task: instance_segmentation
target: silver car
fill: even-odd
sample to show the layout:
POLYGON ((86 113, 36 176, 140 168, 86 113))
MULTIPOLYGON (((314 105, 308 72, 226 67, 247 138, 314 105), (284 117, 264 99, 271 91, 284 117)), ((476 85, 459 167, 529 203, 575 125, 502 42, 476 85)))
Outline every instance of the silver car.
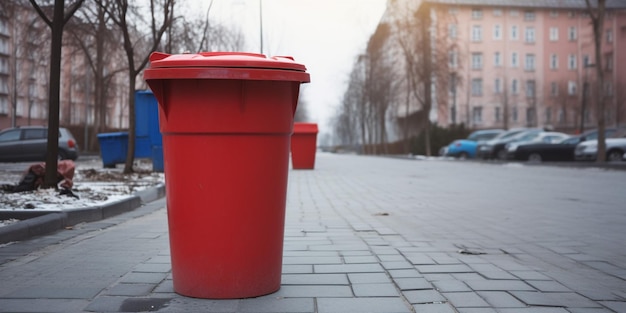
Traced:
MULTIPOLYGON (((47 152, 47 144, 48 128, 40 126, 25 126, 21 127, 10 128, 0 131, 0 162, 45 161, 47 152)), ((77 143, 70 131, 65 128, 59 128, 59 137, 58 160, 66 159, 77 160, 79 152, 77 143)))
MULTIPOLYGON (((622 161, 626 152, 626 138, 608 138, 605 140, 606 144, 606 161, 622 161)), ((580 143, 576 147, 575 152, 574 150, 575 159, 579 161, 592 161, 596 160, 597 156, 597 152, 598 140, 589 140, 580 143)))

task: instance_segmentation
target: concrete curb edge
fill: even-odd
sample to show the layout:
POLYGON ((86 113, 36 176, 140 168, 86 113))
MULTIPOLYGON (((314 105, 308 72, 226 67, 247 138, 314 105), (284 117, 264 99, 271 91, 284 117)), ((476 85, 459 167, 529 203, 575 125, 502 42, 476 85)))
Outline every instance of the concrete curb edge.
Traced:
POLYGON ((21 219, 21 221, 5 226, 0 227, 0 244, 10 243, 9 242, 25 240, 35 236, 39 236, 51 233, 64 228, 70 226, 85 222, 92 222, 106 219, 127 212, 131 211, 148 203, 159 199, 165 197, 165 186, 161 184, 154 187, 136 193, 131 197, 100 206, 83 208, 71 209, 60 211, 46 212, 38 211, 32 212, 20 211, 0 212, 0 219, 8 219, 12 218, 21 219))

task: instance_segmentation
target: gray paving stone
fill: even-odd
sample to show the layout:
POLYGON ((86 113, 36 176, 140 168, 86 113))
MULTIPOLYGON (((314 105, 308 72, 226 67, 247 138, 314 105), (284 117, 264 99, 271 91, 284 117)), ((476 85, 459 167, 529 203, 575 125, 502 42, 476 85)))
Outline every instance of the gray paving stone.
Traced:
POLYGON ((555 281, 531 281, 527 280, 526 282, 538 290, 544 292, 572 292, 572 290, 555 281))
POLYGON ((484 300, 477 294, 473 292, 452 292, 448 293, 441 293, 455 308, 471 308, 469 307, 478 308, 486 308, 490 307, 488 303, 484 300))
POLYGON ((406 258, 400 254, 388 255, 383 254, 378 256, 379 259, 384 262, 389 261, 406 261, 406 258))
POLYGON ((96 285, 88 286, 90 285, 78 285, 74 286, 47 284, 41 284, 37 286, 32 286, 25 288, 18 289, 13 292, 7 294, 3 297, 18 299, 36 299, 40 298, 57 299, 89 299, 94 297, 102 291, 103 287, 96 285))
POLYGON ((497 311, 493 309, 489 308, 459 308, 456 310, 460 313, 497 313, 497 311))
POLYGON ((352 287, 354 294, 358 297, 399 297, 400 295, 394 284, 390 283, 383 283, 381 284, 354 284, 352 287))
POLYGON ((423 253, 410 253, 408 254, 404 254, 404 257, 410 262, 415 265, 433 265, 437 264, 432 258, 427 255, 423 253))
POLYGON ((456 280, 440 280, 438 281, 433 281, 432 283, 433 285, 438 291, 443 292, 468 292, 472 290, 464 283, 464 282, 456 280))
POLYGON ((434 282, 434 281, 449 280, 455 280, 455 277, 451 274, 424 274, 423 277, 429 281, 434 282))
POLYGON ((243 299, 239 304, 236 312, 275 313, 304 313, 315 312, 315 308, 314 299, 310 298, 299 298, 295 299, 289 298, 289 299, 274 297, 262 297, 264 298, 250 299, 243 299))
POLYGON ((166 279, 155 287, 153 291, 155 293, 174 293, 173 282, 171 279, 166 279))
POLYGON ((332 256, 312 257, 306 256, 308 257, 283 257, 283 264, 286 265, 315 264, 342 264, 343 262, 339 256, 332 256))
POLYGON ((499 309, 498 312, 500 313, 569 313, 566 309, 560 308, 555 308, 535 307, 532 307, 528 308, 521 308, 499 309))
POLYGON ((434 290, 413 290, 409 291, 404 291, 405 298, 412 304, 417 304, 438 303, 445 302, 446 300, 440 293, 434 290))
POLYGON ((432 284, 425 279, 423 278, 394 278, 393 280, 398 286, 401 290, 417 290, 432 289, 434 288, 432 284))
POLYGON ((124 276, 121 280, 121 282, 126 283, 147 283, 158 284, 166 278, 166 273, 149 273, 135 272, 131 272, 124 276))
POLYGON ((575 293, 548 293, 536 292, 514 291, 510 293, 528 305, 533 306, 553 306, 577 308, 591 308, 602 307, 597 303, 592 301, 582 296, 575 293))
POLYGON ((470 273, 474 272, 470 267, 464 264, 453 264, 449 265, 417 265, 416 267, 420 273, 424 274, 431 273, 470 273))
POLYGON ((284 285, 349 285, 348 278, 346 274, 286 274, 282 275, 281 284, 284 285))
POLYGON ((526 305, 513 296, 506 292, 492 291, 481 291, 476 293, 480 296, 492 307, 495 308, 519 308, 526 307, 526 305))
POLYGON ((350 286, 326 285, 284 285, 286 286, 281 286, 280 290, 271 295, 275 297, 296 298, 326 297, 354 297, 350 286))
POLYGON ((133 272, 158 273, 167 273, 171 271, 171 265, 168 263, 143 263, 138 265, 133 269, 133 272))
POLYGON ((511 274, 523 280, 551 280, 553 279, 539 272, 535 271, 510 271, 511 274))
POLYGON ((379 261, 376 257, 369 255, 371 256, 344 256, 344 259, 345 263, 352 264, 363 264, 374 263, 378 263, 379 261))
POLYGON ((456 313, 454 309, 448 304, 443 303, 439 303, 437 304, 419 304, 413 305, 413 308, 416 313, 456 313))
POLYGON ((372 298, 323 298, 317 299, 317 305, 318 313, 361 313, 365 312, 372 313, 407 313, 411 312, 404 302, 401 298, 378 298, 374 297, 372 298))
POLYGON ((381 263, 384 268, 388 270, 401 269, 414 269, 413 265, 410 263, 406 261, 383 261, 381 263))
POLYGON ((384 273, 353 273, 348 275, 349 281, 353 284, 362 284, 383 283, 390 283, 391 279, 384 273))
POLYGON ((466 282, 470 288, 476 291, 536 291, 533 287, 522 281, 516 280, 485 280, 473 281, 471 280, 466 282))
POLYGON ((393 270, 388 270, 388 273, 394 278, 410 278, 423 277, 423 275, 419 273, 416 269, 391 269, 393 270))
POLYGON ((85 309, 85 311, 96 312, 118 312, 123 303, 127 298, 123 296, 100 296, 93 300, 85 309))
MULTIPOLYGON (((615 312, 613 311, 605 308, 568 308, 568 311, 571 313, 610 313, 615 312)), ((615 311, 616 312, 624 312, 622 311, 615 311)))
POLYGON ((145 296, 151 293, 151 291, 157 286, 153 284, 142 284, 144 283, 132 284, 122 283, 114 286, 110 288, 104 292, 105 295, 116 296, 145 296))
POLYGON ((622 300, 623 301, 603 301, 599 303, 603 305, 603 306, 607 307, 617 312, 626 312, 626 301, 622 300))
POLYGON ((283 265, 282 268, 282 273, 285 274, 300 274, 313 273, 313 265, 283 265))
POLYGON ((384 272, 384 269, 377 262, 376 264, 352 264, 330 265, 314 265, 314 272, 317 273, 365 273, 384 272))
POLYGON ((43 312, 81 312, 89 305, 89 301, 85 299, 0 299, 0 312, 36 312, 38 313, 43 312))

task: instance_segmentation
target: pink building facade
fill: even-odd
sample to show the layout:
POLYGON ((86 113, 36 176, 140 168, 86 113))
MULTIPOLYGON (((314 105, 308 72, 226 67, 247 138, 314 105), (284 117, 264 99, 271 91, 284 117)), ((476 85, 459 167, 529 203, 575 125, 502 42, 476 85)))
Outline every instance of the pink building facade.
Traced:
POLYGON ((592 29, 584 1, 477 1, 426 0, 421 4, 430 6, 434 36, 445 39, 447 48, 452 43, 453 49, 437 53, 449 53, 450 82, 447 93, 438 91, 436 121, 439 125, 464 124, 473 129, 529 127, 547 127, 571 133, 596 127, 598 114, 605 114, 607 127, 626 125, 626 34, 626 1, 608 1, 602 37, 603 68, 606 82, 602 91, 595 89, 596 69, 592 29), (601 113, 597 111, 598 92, 606 93, 606 111, 601 113))

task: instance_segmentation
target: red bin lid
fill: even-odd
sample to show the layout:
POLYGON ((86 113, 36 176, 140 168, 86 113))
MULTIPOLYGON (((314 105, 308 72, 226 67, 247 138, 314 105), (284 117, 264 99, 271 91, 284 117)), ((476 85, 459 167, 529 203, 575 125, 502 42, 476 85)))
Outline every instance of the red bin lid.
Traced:
POLYGON ((317 134, 318 132, 318 125, 315 123, 295 122, 294 125, 294 133, 301 134, 317 134))
POLYGON ((309 82, 310 78, 305 66, 294 61, 292 57, 284 56, 268 57, 262 54, 235 52, 203 52, 195 54, 170 54, 155 52, 150 55, 150 68, 145 70, 144 75, 145 80, 156 79, 229 79, 262 80, 281 80, 305 82, 309 82))

